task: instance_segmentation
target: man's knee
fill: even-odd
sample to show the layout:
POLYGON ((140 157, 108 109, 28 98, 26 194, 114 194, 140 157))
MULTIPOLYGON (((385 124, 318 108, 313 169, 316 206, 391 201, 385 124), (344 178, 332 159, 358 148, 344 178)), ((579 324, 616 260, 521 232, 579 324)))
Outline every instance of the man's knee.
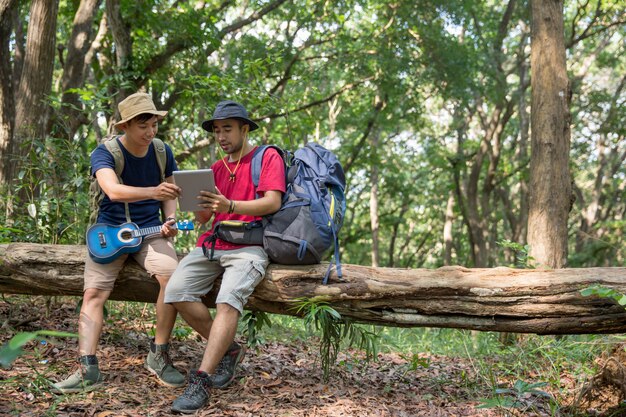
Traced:
POLYGON ((102 305, 103 306, 106 301, 109 297, 110 291, 100 289, 96 288, 89 288, 85 290, 83 296, 83 306, 89 305, 92 306, 102 305))
POLYGON ((186 311, 186 306, 190 303, 186 302, 170 302, 172 303, 167 303, 173 306, 177 311, 186 311))
POLYGON ((216 315, 236 315, 238 316, 240 314, 239 309, 227 303, 217 303, 216 306, 216 315))
POLYGON ((203 304, 199 301, 182 301, 178 302, 175 302, 167 303, 173 306, 176 310, 180 312, 184 312, 193 311, 196 307, 199 304, 203 304))

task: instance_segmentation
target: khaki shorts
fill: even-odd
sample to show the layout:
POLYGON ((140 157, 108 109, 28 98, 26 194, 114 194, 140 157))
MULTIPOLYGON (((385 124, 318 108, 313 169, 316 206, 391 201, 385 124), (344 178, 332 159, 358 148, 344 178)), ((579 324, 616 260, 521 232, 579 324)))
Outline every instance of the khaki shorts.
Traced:
POLYGON ((144 240, 139 251, 135 253, 122 255, 110 263, 104 264, 100 264, 95 262, 87 255, 84 274, 84 290, 92 288, 111 291, 120 272, 129 256, 130 256, 152 276, 156 275, 166 277, 171 276, 178 264, 178 259, 172 242, 169 238, 157 237, 144 240))
POLYGON ((197 247, 181 260, 180 264, 168 282, 165 293, 164 303, 187 302, 201 302, 201 297, 207 294, 212 288, 216 279, 222 275, 221 285, 216 300, 216 304, 228 304, 243 314, 243 309, 254 289, 263 280, 269 261, 266 253, 261 246, 250 246, 232 250, 215 250, 214 255, 215 260, 211 261, 204 255, 202 248, 197 247))

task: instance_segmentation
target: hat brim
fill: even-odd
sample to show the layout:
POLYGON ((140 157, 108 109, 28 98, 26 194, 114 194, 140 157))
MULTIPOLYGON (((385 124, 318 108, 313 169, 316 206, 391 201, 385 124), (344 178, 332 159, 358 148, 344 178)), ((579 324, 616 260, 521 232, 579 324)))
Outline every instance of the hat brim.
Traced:
POLYGON ((215 120, 219 120, 234 119, 241 120, 250 126, 250 127, 249 131, 253 131, 259 128, 259 126, 253 121, 249 119, 241 117, 227 117, 225 118, 215 118, 204 121, 201 125, 203 129, 209 132, 213 132, 213 123, 215 120))
POLYGON ((168 111, 147 110, 149 111, 142 110, 130 115, 126 118, 115 123, 114 126, 118 128, 121 124, 125 123, 142 114, 152 114, 156 116, 161 120, 168 114, 168 111))

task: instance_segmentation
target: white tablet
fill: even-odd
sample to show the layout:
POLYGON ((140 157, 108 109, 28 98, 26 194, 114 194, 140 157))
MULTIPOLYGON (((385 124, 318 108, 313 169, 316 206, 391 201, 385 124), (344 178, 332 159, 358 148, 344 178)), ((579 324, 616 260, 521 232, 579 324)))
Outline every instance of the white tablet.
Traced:
POLYGON ((215 187, 213 171, 210 169, 202 169, 198 170, 193 170, 173 171, 174 183, 182 189, 181 195, 178 199, 179 207, 180 211, 198 211, 203 209, 197 205, 201 202, 196 197, 200 195, 200 191, 207 191, 215 193, 215 187))

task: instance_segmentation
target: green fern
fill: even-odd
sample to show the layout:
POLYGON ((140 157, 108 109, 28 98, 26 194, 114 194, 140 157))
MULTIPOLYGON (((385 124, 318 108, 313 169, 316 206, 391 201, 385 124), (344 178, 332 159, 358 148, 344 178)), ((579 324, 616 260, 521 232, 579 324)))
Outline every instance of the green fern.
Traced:
POLYGON ((312 328, 321 333, 320 338, 320 358, 324 381, 328 381, 332 365, 336 363, 337 357, 344 340, 348 347, 356 347, 366 352, 366 361, 376 358, 378 351, 378 338, 376 334, 356 325, 352 321, 342 318, 341 314, 334 309, 325 301, 318 299, 299 298, 295 300, 293 309, 297 314, 302 316, 307 327, 312 328))
POLYGON ((245 324, 245 327, 242 333, 247 334, 247 343, 249 347, 254 348, 265 343, 264 338, 259 334, 264 327, 271 327, 272 325, 269 314, 261 311, 249 311, 244 316, 242 320, 245 324))

